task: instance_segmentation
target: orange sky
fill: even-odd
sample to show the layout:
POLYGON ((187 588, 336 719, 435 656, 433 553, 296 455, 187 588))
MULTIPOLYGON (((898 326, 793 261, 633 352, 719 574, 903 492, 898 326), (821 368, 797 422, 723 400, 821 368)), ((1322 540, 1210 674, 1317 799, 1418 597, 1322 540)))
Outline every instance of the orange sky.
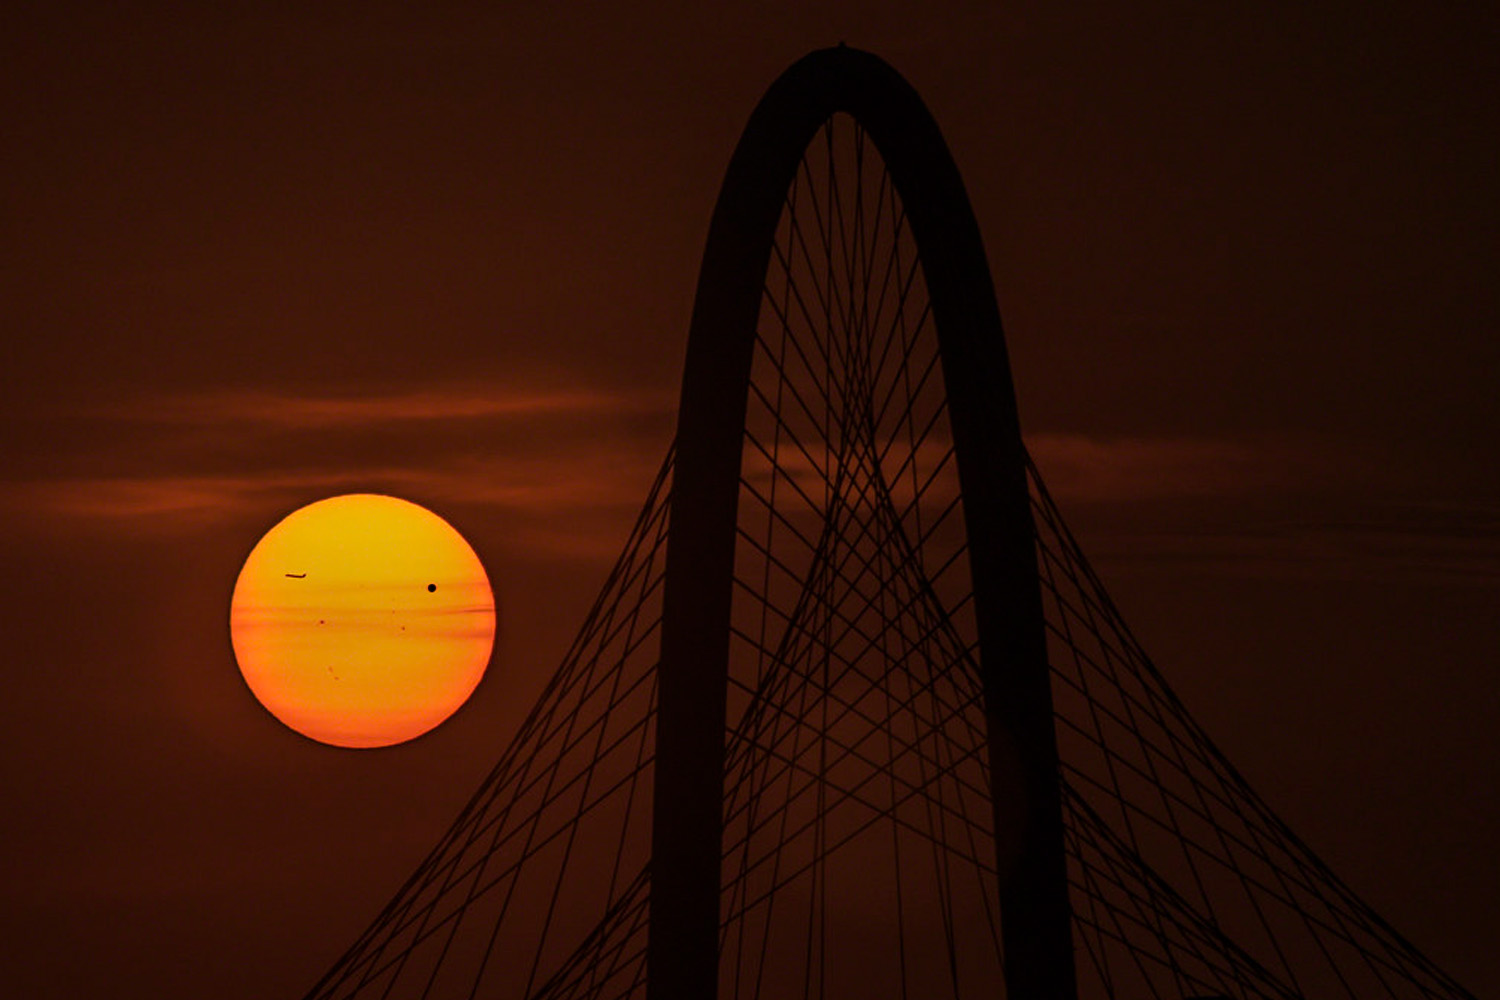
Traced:
POLYGON ((576 628, 669 443, 698 256, 723 168, 746 116, 772 78, 805 51, 841 40, 882 54, 920 90, 946 133, 975 203, 1007 325, 1024 424, 1038 463, 1133 627, 1195 713, 1257 787, 1346 880, 1478 996, 1500 992, 1500 865, 1500 686, 1495 675, 1500 584, 1500 338, 1497 333, 1496 15, 1434 6, 1071 4, 865 4, 854 19, 832 4, 629 4, 616 9, 361 5, 37 5, 0 29, 4 339, 0 554, 5 559, 8 696, 0 701, 0 780, 7 802, 3 912, 10 918, 0 992, 29 996, 299 996, 403 880, 488 768, 576 628), (431 507, 471 540, 494 582, 499 618, 495 667, 453 722, 408 745, 363 754, 325 749, 281 728, 252 699, 235 671, 226 624, 234 575, 259 536, 292 508, 335 492, 390 492, 431 507))

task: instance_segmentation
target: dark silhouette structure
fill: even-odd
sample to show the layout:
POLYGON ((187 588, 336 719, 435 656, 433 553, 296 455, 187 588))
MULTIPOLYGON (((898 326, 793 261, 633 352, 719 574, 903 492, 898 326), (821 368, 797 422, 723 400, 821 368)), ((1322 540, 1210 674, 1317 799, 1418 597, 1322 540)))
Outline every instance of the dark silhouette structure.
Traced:
POLYGON ((731 162, 711 224, 694 308, 678 423, 672 522, 668 537, 660 676, 648 996, 655 1000, 716 995, 726 682, 736 529, 747 399, 764 285, 785 201, 809 143, 836 112, 851 115, 883 158, 922 260, 950 409, 953 444, 967 528, 997 830, 1014 827, 1016 844, 1000 886, 1008 985, 1013 995, 1064 1000, 1074 993, 1057 764, 1040 589, 1020 427, 1001 324, 982 242, 961 179, 935 123, 915 91, 886 64, 869 54, 842 47, 813 54, 793 66, 771 87, 749 121, 731 162), (1003 776, 1021 778, 1008 788, 1003 776))
POLYGON ((385 908, 308 995, 315 998, 478 997, 694 1000, 796 996, 1087 998, 1465 998, 1471 996, 1365 904, 1260 798, 1188 712, 1135 639, 1068 529, 1022 443, 998 310, 977 226, 940 132, 912 88, 879 58, 841 47, 807 56, 774 83, 748 122, 713 215, 693 316, 677 437, 595 605, 538 703, 464 810, 385 908))

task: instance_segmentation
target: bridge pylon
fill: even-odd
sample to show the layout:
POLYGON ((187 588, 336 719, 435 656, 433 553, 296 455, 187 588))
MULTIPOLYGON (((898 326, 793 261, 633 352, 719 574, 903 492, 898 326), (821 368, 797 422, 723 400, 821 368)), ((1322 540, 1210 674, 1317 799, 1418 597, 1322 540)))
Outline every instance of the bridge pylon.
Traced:
MULTIPOLYGON (((660 675, 648 995, 653 1000, 717 995, 726 739, 726 717, 737 550, 742 577, 745 560, 778 563, 773 529, 760 546, 740 546, 740 505, 760 506, 745 458, 770 465, 770 483, 789 474, 782 447, 797 461, 823 456, 812 513, 827 531, 868 492, 888 491, 908 472, 930 491, 936 463, 917 452, 940 447, 961 497, 976 644, 967 651, 982 691, 989 784, 997 849, 999 911, 1010 995, 1063 1000, 1075 997, 1057 762, 1042 606, 1024 452, 1000 317, 978 227, 957 169, 932 117, 908 82, 874 55, 841 46, 805 56, 773 84, 752 115, 732 159, 710 225, 691 324, 676 441, 672 522, 668 537, 660 675), (889 402, 920 376, 946 387, 946 399, 932 390, 889 402), (828 362, 822 373, 784 359, 820 350, 828 362), (746 411, 779 390, 779 406, 760 406, 760 427, 746 411), (776 296, 796 305, 777 312, 776 296), (911 372, 936 360, 939 371, 911 372)), ((920 559, 921 492, 904 512, 893 506, 869 540, 877 547, 899 534, 920 559)), ((831 545, 808 560, 809 585, 822 580, 831 545)), ((955 658, 937 668, 959 671, 966 665, 955 658)), ((804 615, 818 614, 817 602, 803 602, 804 615)))

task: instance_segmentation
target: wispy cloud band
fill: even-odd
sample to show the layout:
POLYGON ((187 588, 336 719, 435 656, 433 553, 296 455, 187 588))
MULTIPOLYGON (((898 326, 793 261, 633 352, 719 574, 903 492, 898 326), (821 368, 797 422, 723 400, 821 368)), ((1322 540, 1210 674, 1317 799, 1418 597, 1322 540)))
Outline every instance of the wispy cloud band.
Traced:
MULTIPOLYGON (((671 401, 658 393, 546 387, 480 391, 466 387, 431 387, 410 391, 325 396, 239 389, 150 400, 74 417, 100 422, 97 448, 81 448, 51 472, 0 485, 0 509, 24 522, 46 522, 63 531, 92 529, 178 536, 234 520, 262 521, 325 495, 358 491, 386 492, 432 503, 489 509, 509 527, 514 545, 544 554, 610 558, 665 453, 671 435, 671 401)), ((1437 566, 1492 575, 1500 561, 1500 515, 1486 509, 1460 518, 1419 505, 1375 504, 1339 518, 1303 503, 1328 484, 1365 476, 1364 460, 1329 442, 1200 438, 1107 437, 1053 432, 1029 436, 1028 446, 1051 491, 1065 507, 1135 512, 1124 520, 1116 516, 1096 555, 1144 567, 1191 560, 1200 564, 1305 566, 1309 558, 1437 566), (1210 528, 1196 515, 1208 509, 1219 523, 1210 528)), ((745 469, 753 479, 758 469, 751 453, 745 469)))
POLYGON ((236 389, 159 398, 102 409, 98 414, 111 419, 199 427, 229 424, 314 430, 336 427, 368 427, 401 422, 472 421, 660 412, 672 405, 670 398, 643 392, 631 393, 580 388, 480 389, 461 387, 380 394, 312 395, 236 389))

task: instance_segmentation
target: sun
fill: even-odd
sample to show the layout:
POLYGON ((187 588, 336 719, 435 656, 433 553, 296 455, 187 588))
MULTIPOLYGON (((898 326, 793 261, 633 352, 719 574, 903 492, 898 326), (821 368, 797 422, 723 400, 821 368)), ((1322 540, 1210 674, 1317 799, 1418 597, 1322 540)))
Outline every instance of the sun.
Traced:
POLYGON ((367 748, 403 743, 433 729, 453 714, 472 694, 488 666, 495 632, 495 600, 484 567, 467 541, 442 518, 417 504, 382 494, 350 494, 325 499, 295 510, 272 528, 252 550, 238 576, 230 607, 231 640, 241 673, 256 698, 282 723, 315 740, 340 747, 367 748))

